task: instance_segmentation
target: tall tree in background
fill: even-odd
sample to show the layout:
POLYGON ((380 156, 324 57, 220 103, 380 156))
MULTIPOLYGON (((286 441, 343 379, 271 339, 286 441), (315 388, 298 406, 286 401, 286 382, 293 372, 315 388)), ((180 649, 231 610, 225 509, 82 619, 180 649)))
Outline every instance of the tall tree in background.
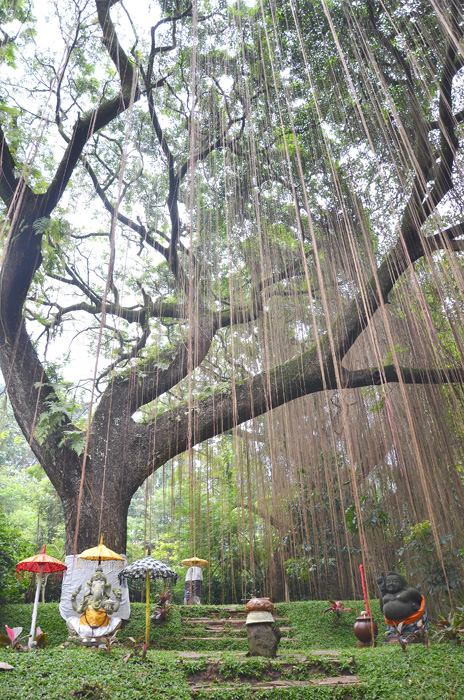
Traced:
MULTIPOLYGON (((63 53, 33 42, 33 20, 20 1, 13 7, 24 28, 16 36, 4 29, 1 51, 5 63, 1 97, 0 195, 5 206, 5 242, 0 280, 0 364, 17 421, 63 502, 68 553, 94 544, 103 530, 107 546, 125 552, 127 514, 131 497, 149 474, 191 446, 309 393, 390 383, 463 383, 459 334, 447 329, 457 351, 451 361, 438 351, 429 367, 402 366, 394 350, 375 367, 348 369, 344 359, 363 331, 372 339, 369 321, 384 310, 394 286, 420 261, 443 249, 449 255, 462 249, 459 180, 462 7, 458 2, 436 12, 428 1, 409 11, 397 3, 335 3, 271 4, 264 10, 218 3, 165 3, 150 30, 142 36, 139 19, 116 0, 61 0, 56 3, 63 53), (86 334, 100 363, 87 398, 89 420, 83 421, 47 354, 68 321, 86 334), (284 356, 268 344, 267 335, 274 322, 289 333, 284 356), (411 14, 422 18, 420 35, 410 34, 411 14), (354 183, 362 171, 364 192, 357 192, 354 183), (374 199, 386 200, 376 220, 374 199), (339 260, 323 257, 337 247, 339 260), (440 219, 439 204, 448 205, 440 219)), ((46 29, 37 21, 37 35, 46 29)))

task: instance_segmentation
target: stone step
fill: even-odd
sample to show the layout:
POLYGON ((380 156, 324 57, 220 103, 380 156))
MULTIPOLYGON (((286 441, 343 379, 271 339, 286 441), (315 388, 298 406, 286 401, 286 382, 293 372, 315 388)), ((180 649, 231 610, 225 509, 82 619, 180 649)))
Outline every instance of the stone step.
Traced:
MULTIPOLYGON (((362 685, 357 676, 336 676, 332 677, 319 678, 303 681, 281 680, 257 682, 247 684, 247 688, 252 692, 285 688, 322 687, 344 687, 351 686, 358 687, 362 685)), ((201 691, 206 692, 213 692, 218 690, 218 685, 200 684, 195 683, 190 685, 190 690, 193 696, 201 691)), ((220 689, 222 694, 226 691, 230 690, 232 692, 243 687, 243 683, 234 683, 232 684, 221 684, 220 689)))
MULTIPOLYGON (((184 635, 183 640, 188 641, 205 641, 218 642, 218 636, 213 637, 185 636, 184 635)), ((241 640, 246 641, 246 636, 240 636, 236 635, 229 637, 223 634, 222 639, 226 640, 227 639, 241 640)), ((282 637, 280 642, 300 643, 298 639, 289 637, 282 637)))
MULTIPOLYGON (((232 630, 228 630, 227 628, 218 626, 214 627, 205 626, 205 631, 207 632, 211 632, 218 635, 225 635, 229 634, 232 630)), ((235 632, 239 632, 244 631, 244 626, 242 627, 235 626, 233 630, 234 631, 235 632)))
MULTIPOLYGON (((277 673, 286 672, 296 666, 306 665, 309 670, 319 670, 326 667, 329 662, 338 670, 341 664, 340 658, 338 652, 321 650, 322 651, 313 651, 309 654, 302 654, 298 652, 286 652, 275 655, 276 657, 267 659, 269 665, 272 665, 273 673, 277 673)), ((221 669, 224 662, 224 653, 229 659, 231 652, 238 661, 243 661, 243 673, 247 676, 247 662, 251 659, 245 651, 225 652, 218 649, 213 652, 209 651, 200 652, 188 651, 178 652, 178 656, 183 660, 194 660, 203 659, 208 665, 208 669, 207 673, 216 675, 221 674, 221 669)), ((352 658, 344 661, 345 674, 350 676, 354 668, 354 660, 352 658), (346 670, 351 667, 351 671, 346 670)), ((200 680, 198 674, 202 675, 202 671, 196 672, 196 679, 200 680)), ((273 680, 279 679, 274 674, 273 680)), ((258 657, 265 661, 264 657, 258 657)))
MULTIPOLYGON (((338 652, 334 651, 313 651, 310 655, 292 652, 286 652, 282 654, 278 654, 272 661, 277 662, 285 666, 292 664, 299 664, 314 660, 313 657, 318 656, 331 657, 326 660, 333 661, 331 660, 339 661, 338 652)), ((213 651, 205 651, 201 652, 189 651, 178 651, 177 654, 180 659, 191 660, 203 659, 212 663, 220 664, 225 653, 229 659, 231 653, 218 650, 213 651)), ((237 658, 246 662, 249 658, 246 651, 236 651, 232 654, 237 658)))
MULTIPOLYGON (((222 615, 226 614, 230 617, 240 617, 246 616, 246 612, 244 608, 245 607, 237 608, 224 607, 216 610, 206 611, 208 612, 202 611, 203 615, 207 614, 209 618, 218 618, 222 615)), ((186 606, 190 610, 194 609, 194 606, 186 606)), ((182 609, 181 612, 182 615, 182 609)))
MULTIPOLYGON (((188 637, 186 636, 182 638, 185 641, 203 641, 218 642, 218 637, 197 637, 199 636, 193 637, 188 637)), ((230 637, 230 639, 233 639, 238 641, 242 641, 246 642, 246 637, 230 637)), ((228 638, 229 637, 225 636, 224 635, 223 640, 227 640, 228 638)))
MULTIPOLYGON (((248 613, 243 607, 239 609, 229 608, 223 608, 220 610, 213 610, 207 613, 208 619, 217 619, 219 620, 226 619, 219 616, 226 614, 230 617, 237 619, 238 618, 246 618, 248 613)), ((200 619, 186 614, 183 618, 184 621, 196 619, 200 619)), ((283 619, 288 620, 288 618, 280 618, 274 615, 275 619, 283 619)), ((191 611, 191 607, 187 606, 191 611)), ((205 615, 204 610, 202 615, 205 615)), ((182 616, 182 609, 181 611, 180 611, 182 616)))
POLYGON ((183 618, 183 623, 192 625, 199 624, 197 625, 205 624, 211 626, 217 626, 219 627, 227 625, 234 627, 237 626, 245 626, 245 619, 223 618, 213 618, 203 617, 201 618, 183 618))
MULTIPOLYGON (((233 618, 223 618, 201 617, 183 617, 181 621, 185 624, 198 624, 219 625, 223 625, 228 624, 232 626, 237 625, 241 625, 245 624, 245 618, 241 619, 233 618)), ((275 621, 280 623, 283 622, 289 622, 289 618, 274 616, 275 621)))

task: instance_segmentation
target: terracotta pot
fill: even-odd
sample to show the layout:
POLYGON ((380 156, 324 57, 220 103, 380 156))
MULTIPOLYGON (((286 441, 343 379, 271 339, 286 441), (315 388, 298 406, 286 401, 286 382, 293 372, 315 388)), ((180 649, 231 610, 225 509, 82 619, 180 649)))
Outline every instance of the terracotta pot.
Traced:
POLYGON ((275 609, 272 603, 269 598, 252 598, 247 604, 245 610, 248 612, 263 612, 274 613, 275 609))
POLYGON ((369 645, 373 643, 378 634, 378 627, 376 622, 370 617, 358 617, 355 622, 353 630, 356 637, 361 643, 369 645))

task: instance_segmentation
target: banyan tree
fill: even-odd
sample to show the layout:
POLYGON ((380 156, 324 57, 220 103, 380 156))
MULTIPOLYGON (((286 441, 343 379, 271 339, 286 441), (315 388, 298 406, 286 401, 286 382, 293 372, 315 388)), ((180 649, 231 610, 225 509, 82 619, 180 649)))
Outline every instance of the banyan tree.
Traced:
POLYGON ((443 551, 444 535, 462 536, 463 468, 463 312, 464 189, 463 158, 464 82, 463 3, 456 0, 359 0, 275 0, 255 2, 208 0, 127 3, 117 0, 19 0, 1 5, 0 172, 3 247, 0 282, 0 364, 15 417, 63 503, 68 553, 93 545, 103 532, 108 547, 125 552, 127 512, 133 495, 149 476, 185 451, 192 493, 209 489, 193 447, 230 431, 239 471, 236 493, 245 518, 260 517, 281 544, 269 550, 276 566, 313 571, 313 581, 337 575, 348 590, 360 560, 371 570, 394 565, 398 552, 427 534, 444 578, 451 577, 443 551))

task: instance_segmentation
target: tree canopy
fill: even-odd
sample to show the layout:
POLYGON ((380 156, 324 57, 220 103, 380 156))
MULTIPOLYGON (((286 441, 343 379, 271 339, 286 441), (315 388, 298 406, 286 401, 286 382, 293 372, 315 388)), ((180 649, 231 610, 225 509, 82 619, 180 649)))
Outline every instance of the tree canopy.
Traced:
MULTIPOLYGON (((357 480, 369 453, 370 468, 413 460, 421 495, 412 492, 403 474, 407 496, 424 504, 422 518, 435 508, 434 496, 453 486, 457 504, 462 497, 456 431, 442 406, 462 411, 462 212, 463 30, 462 3, 312 0, 247 4, 221 1, 138 3, 136 10, 117 0, 61 0, 51 3, 18 1, 1 9, 0 174, 4 242, 0 286, 0 363, 16 419, 64 505, 67 553, 92 545, 103 530, 107 545, 125 552, 127 512, 133 495, 150 473, 191 447, 308 395, 338 396, 344 445, 334 437, 332 450, 345 452, 358 524, 364 510, 357 480), (447 487, 423 469, 433 450, 423 438, 418 413, 447 442, 447 487), (366 398, 372 421, 357 433, 349 413, 350 392, 363 387, 379 387, 366 398), (381 414, 384 441, 376 454, 374 415, 381 414), (392 407, 390 384, 399 385, 398 408, 392 407), (439 390, 420 394, 418 386, 437 386, 439 390), (401 432, 407 442, 402 454, 397 437, 401 432), (374 447, 362 450, 369 433, 374 447), (415 391, 415 412, 408 385, 415 391)), ((458 505, 443 505, 452 521, 458 505)), ((302 415, 316 409, 300 400, 302 415)))

